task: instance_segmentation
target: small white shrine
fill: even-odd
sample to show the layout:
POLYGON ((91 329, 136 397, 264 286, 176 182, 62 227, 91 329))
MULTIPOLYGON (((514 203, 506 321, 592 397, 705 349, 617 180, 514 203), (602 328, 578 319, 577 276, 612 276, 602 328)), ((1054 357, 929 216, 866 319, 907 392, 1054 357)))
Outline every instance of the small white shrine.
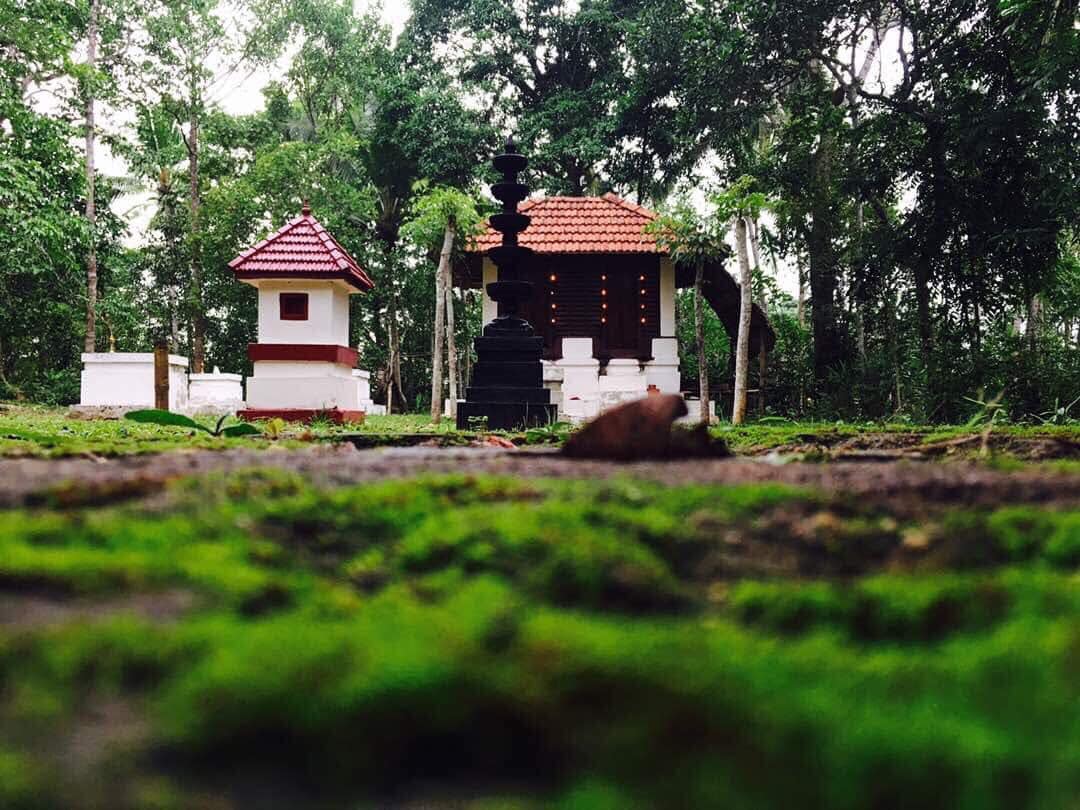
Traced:
POLYGON ((349 346, 349 296, 372 289, 374 284, 361 267, 313 216, 306 203, 300 215, 258 244, 240 254, 229 265, 237 279, 258 289, 258 342, 249 345, 249 357, 253 364, 253 375, 247 379, 246 408, 238 414, 244 419, 279 418, 306 422, 319 414, 339 423, 362 420, 371 407, 369 373, 356 369, 358 352, 349 346))

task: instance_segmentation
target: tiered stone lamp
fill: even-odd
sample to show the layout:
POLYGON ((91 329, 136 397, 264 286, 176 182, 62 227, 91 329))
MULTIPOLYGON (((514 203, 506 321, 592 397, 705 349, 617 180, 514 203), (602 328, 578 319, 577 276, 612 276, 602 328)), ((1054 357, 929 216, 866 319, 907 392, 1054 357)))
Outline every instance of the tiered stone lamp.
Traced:
POLYGON ((512 429, 547 424, 556 420, 556 406, 550 403, 550 391, 544 387, 542 363, 543 339, 519 313, 520 303, 530 297, 533 284, 522 279, 521 267, 533 251, 518 244, 518 235, 528 227, 531 218, 517 211, 517 206, 528 195, 528 187, 517 181, 517 175, 527 167, 526 156, 516 153, 512 139, 507 139, 506 152, 493 158, 493 165, 503 178, 492 186, 492 195, 502 203, 502 211, 489 218, 491 227, 502 234, 501 244, 489 249, 487 255, 498 268, 498 280, 486 285, 487 294, 498 304, 498 316, 484 327, 483 335, 475 340, 477 362, 474 366, 472 384, 466 392, 466 401, 458 406, 457 425, 460 430, 473 427, 479 418, 488 429, 512 429))
POLYGON ((258 342, 248 346, 254 372, 247 382, 246 409, 240 412, 241 419, 279 418, 306 422, 319 414, 339 423, 364 419, 367 377, 355 374, 358 352, 349 347, 349 296, 372 289, 374 284, 361 267, 313 216, 306 203, 301 214, 265 240, 237 256, 229 265, 237 279, 258 288, 258 342))

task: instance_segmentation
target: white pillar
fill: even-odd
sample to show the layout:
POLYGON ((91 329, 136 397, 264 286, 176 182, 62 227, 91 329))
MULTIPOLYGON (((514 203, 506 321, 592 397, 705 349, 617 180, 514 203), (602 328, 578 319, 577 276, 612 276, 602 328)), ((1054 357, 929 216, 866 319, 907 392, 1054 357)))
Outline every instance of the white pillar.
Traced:
POLYGON ((648 385, 655 385, 661 393, 679 393, 681 385, 677 339, 673 337, 661 337, 652 339, 652 359, 645 363, 645 371, 648 385))
POLYGON ((562 358, 556 362, 556 366, 563 371, 562 398, 563 412, 567 418, 575 421, 594 417, 599 411, 600 394, 599 389, 599 362, 593 355, 593 342, 591 338, 562 338, 562 358))
POLYGON ((660 335, 665 338, 676 336, 675 313, 675 272, 672 260, 667 257, 662 257, 660 263, 659 293, 660 311, 660 335))

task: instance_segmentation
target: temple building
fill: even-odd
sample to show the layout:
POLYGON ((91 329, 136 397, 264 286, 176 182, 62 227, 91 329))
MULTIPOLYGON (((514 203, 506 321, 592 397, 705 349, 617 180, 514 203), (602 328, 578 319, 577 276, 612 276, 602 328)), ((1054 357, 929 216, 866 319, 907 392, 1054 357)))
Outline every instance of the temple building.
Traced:
POLYGON ((349 346, 349 297, 373 288, 373 282, 355 260, 314 217, 306 204, 300 214, 272 235, 239 255, 229 263, 237 279, 258 289, 258 339, 248 350, 254 373, 247 381, 246 406, 239 416, 249 419, 280 417, 292 420, 307 420, 319 414, 338 422, 361 420, 371 408, 369 372, 357 369, 358 352, 349 346))
MULTIPOLYGON (((676 289, 693 285, 694 268, 677 266, 647 228, 657 214, 609 193, 601 197, 544 197, 525 201, 518 210, 532 219, 518 241, 533 250, 522 276, 535 286, 521 313, 544 339, 544 378, 562 418, 584 419, 620 402, 646 395, 650 388, 665 393, 682 392, 674 307, 676 289)), ((738 327, 739 287, 721 264, 707 266, 704 295, 733 339, 738 327)), ((486 254, 502 237, 488 226, 476 241, 458 275, 459 285, 482 289, 497 279, 497 267, 486 254)), ((755 306, 751 321, 751 354, 757 354, 763 340, 768 351, 776 340, 763 313, 755 306)), ((497 304, 483 293, 483 321, 487 323, 497 315, 497 304)))

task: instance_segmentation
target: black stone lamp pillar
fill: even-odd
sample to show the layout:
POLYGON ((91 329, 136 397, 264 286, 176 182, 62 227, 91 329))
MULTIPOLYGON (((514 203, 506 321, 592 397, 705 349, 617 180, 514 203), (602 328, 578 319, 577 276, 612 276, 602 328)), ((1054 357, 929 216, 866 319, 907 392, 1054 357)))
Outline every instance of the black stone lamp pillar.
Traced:
POLYGON ((502 244, 489 250, 488 255, 498 268, 498 280, 487 285, 488 296, 498 304, 499 316, 484 327, 483 335, 474 341, 478 360, 474 367, 472 385, 467 389, 465 402, 458 406, 457 423, 459 430, 475 426, 474 420, 484 416, 487 428, 511 430, 550 423, 556 419, 556 406, 550 403, 550 392, 543 387, 542 366, 543 339, 519 313, 521 303, 529 298, 533 285, 524 278, 525 263, 532 250, 518 244, 518 235, 528 227, 531 218, 517 211, 517 206, 528 195, 528 187, 517 181, 517 176, 528 164, 527 158, 516 152, 512 139, 508 138, 505 153, 494 157, 493 164, 503 179, 492 186, 492 195, 502 203, 502 211, 490 217, 491 227, 502 234, 502 244))

